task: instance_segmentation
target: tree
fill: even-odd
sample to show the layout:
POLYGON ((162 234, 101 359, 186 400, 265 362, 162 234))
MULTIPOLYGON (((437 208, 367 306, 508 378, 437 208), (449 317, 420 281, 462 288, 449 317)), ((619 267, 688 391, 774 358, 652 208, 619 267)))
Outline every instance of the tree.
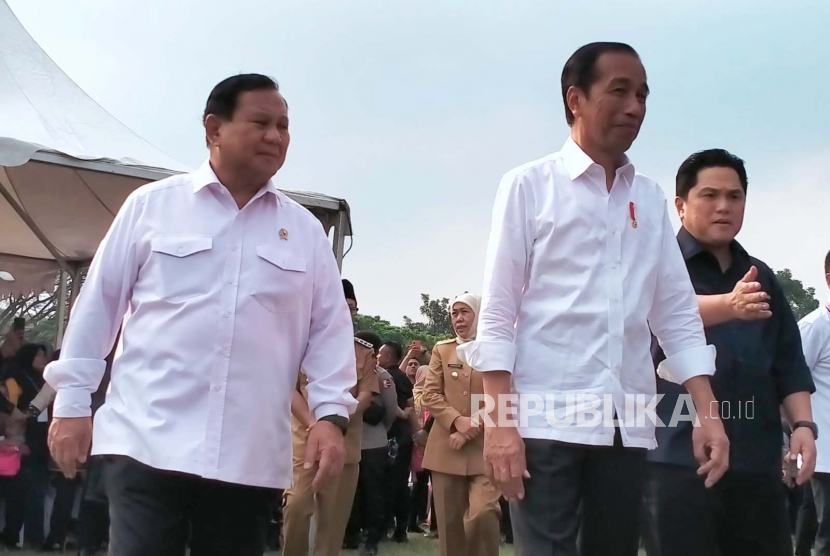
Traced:
POLYGON ((776 272, 776 276, 781 286, 793 312, 797 320, 799 320, 814 310, 819 306, 819 302, 815 295, 815 288, 811 287, 805 289, 802 282, 794 278, 790 269, 785 269, 776 272))
POLYGON ((437 337, 450 337, 454 335, 449 308, 450 298, 444 298, 432 300, 428 294, 421 293, 422 304, 420 308, 420 314, 428 319, 426 323, 418 323, 404 315, 405 326, 437 337))
POLYGON ((399 343, 405 348, 414 340, 420 341, 426 349, 431 350, 436 342, 445 338, 433 336, 421 328, 425 323, 411 323, 411 325, 399 326, 392 325, 389 321, 383 319, 379 316, 357 315, 355 318, 355 329, 358 331, 371 331, 378 335, 382 341, 394 341, 399 343))

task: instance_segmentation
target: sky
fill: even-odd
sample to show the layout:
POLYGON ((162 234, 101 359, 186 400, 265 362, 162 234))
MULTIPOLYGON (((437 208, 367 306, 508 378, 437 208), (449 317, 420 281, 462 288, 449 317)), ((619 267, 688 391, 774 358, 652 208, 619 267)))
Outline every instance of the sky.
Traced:
POLYGON ((745 226, 738 238, 747 250, 776 269, 788 268, 823 300, 828 296, 822 262, 830 246, 830 190, 826 178, 830 156, 830 41, 827 37, 830 3, 825 0, 636 1, 600 0, 582 3, 547 0, 494 1, 334 0, 138 0, 62 2, 51 0, 6 0, 25 27, 51 58, 88 94, 123 123, 173 157, 195 169, 207 156, 200 119, 208 93, 219 80, 242 71, 275 76, 290 106, 292 140, 286 164, 275 179, 279 188, 315 191, 348 199, 355 233, 342 273, 354 282, 361 311, 400 324, 404 314, 417 319, 421 292, 440 298, 480 290, 492 202, 501 175, 516 166, 558 150, 568 136, 559 86, 562 65, 580 45, 599 40, 624 41, 636 47, 647 70, 651 92, 645 124, 629 155, 639 171, 658 181, 672 200, 676 169, 689 154, 705 148, 724 147, 746 160, 750 184, 745 226))

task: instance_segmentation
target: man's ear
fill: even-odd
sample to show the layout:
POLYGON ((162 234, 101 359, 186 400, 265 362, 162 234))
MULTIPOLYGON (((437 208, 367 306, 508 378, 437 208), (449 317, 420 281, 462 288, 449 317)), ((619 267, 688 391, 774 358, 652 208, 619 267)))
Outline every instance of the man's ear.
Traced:
POLYGON ((682 224, 685 214, 685 207, 686 201, 680 197, 675 197, 675 206, 682 224))
POLYGON ((219 146, 221 133, 221 129, 223 121, 220 117, 214 114, 210 114, 205 117, 204 124, 206 135, 206 139, 208 146, 219 146))

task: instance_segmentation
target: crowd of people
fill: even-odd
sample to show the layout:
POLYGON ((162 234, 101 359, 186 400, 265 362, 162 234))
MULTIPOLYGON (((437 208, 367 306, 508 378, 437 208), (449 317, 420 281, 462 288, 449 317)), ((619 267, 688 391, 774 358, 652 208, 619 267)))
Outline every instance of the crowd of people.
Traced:
MULTIPOLYGON (((51 473, 59 494, 100 475, 109 507, 109 554, 120 556, 257 556, 280 539, 284 556, 333 556, 346 547, 378 555, 383 540, 405 544, 412 533, 437 536, 441 556, 496 556, 502 541, 514 541, 517 556, 635 556, 642 544, 650 556, 782 556, 793 551, 787 504, 800 507, 798 550, 830 555, 830 444, 818 432, 830 430, 830 304, 797 323, 773 270, 738 244, 749 183, 743 159, 719 148, 692 153, 678 168, 674 205, 683 226, 674 234, 664 193, 626 156, 644 121, 649 90, 644 66, 634 48, 620 43, 593 43, 576 50, 562 71, 562 98, 571 134, 560 151, 505 174, 496 193, 482 295, 462 293, 449 306, 455 335, 427 349, 416 341, 405 347, 352 325, 359 308, 354 286, 342 278, 318 219, 277 190, 272 178, 283 165, 290 140, 287 104, 274 80, 255 73, 228 78, 213 88, 203 116, 210 157, 198 170, 141 187, 126 200, 100 245, 73 311, 60 357, 47 365, 43 347, 22 344, 10 351, 4 370, 7 406, 1 468, 19 457, 20 469, 6 478, 6 543, 17 545, 21 522, 30 542, 41 543, 44 493, 51 473), (46 417, 37 396, 53 398, 46 417)), ((66 504, 56 500, 52 530, 62 536, 66 504)), ((830 287, 830 253, 823 267, 830 287)), ((47 545, 61 544, 50 530, 47 545)))

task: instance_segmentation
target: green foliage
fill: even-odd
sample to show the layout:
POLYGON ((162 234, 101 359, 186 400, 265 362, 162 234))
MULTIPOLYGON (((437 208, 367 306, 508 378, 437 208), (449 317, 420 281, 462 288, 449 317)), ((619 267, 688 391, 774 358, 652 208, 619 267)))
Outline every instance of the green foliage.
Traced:
POLYGON ((815 287, 804 288, 803 283, 801 281, 794 278, 790 269, 785 269, 776 272, 776 276, 781 286, 797 321, 813 311, 819 306, 819 302, 815 295, 815 287))

